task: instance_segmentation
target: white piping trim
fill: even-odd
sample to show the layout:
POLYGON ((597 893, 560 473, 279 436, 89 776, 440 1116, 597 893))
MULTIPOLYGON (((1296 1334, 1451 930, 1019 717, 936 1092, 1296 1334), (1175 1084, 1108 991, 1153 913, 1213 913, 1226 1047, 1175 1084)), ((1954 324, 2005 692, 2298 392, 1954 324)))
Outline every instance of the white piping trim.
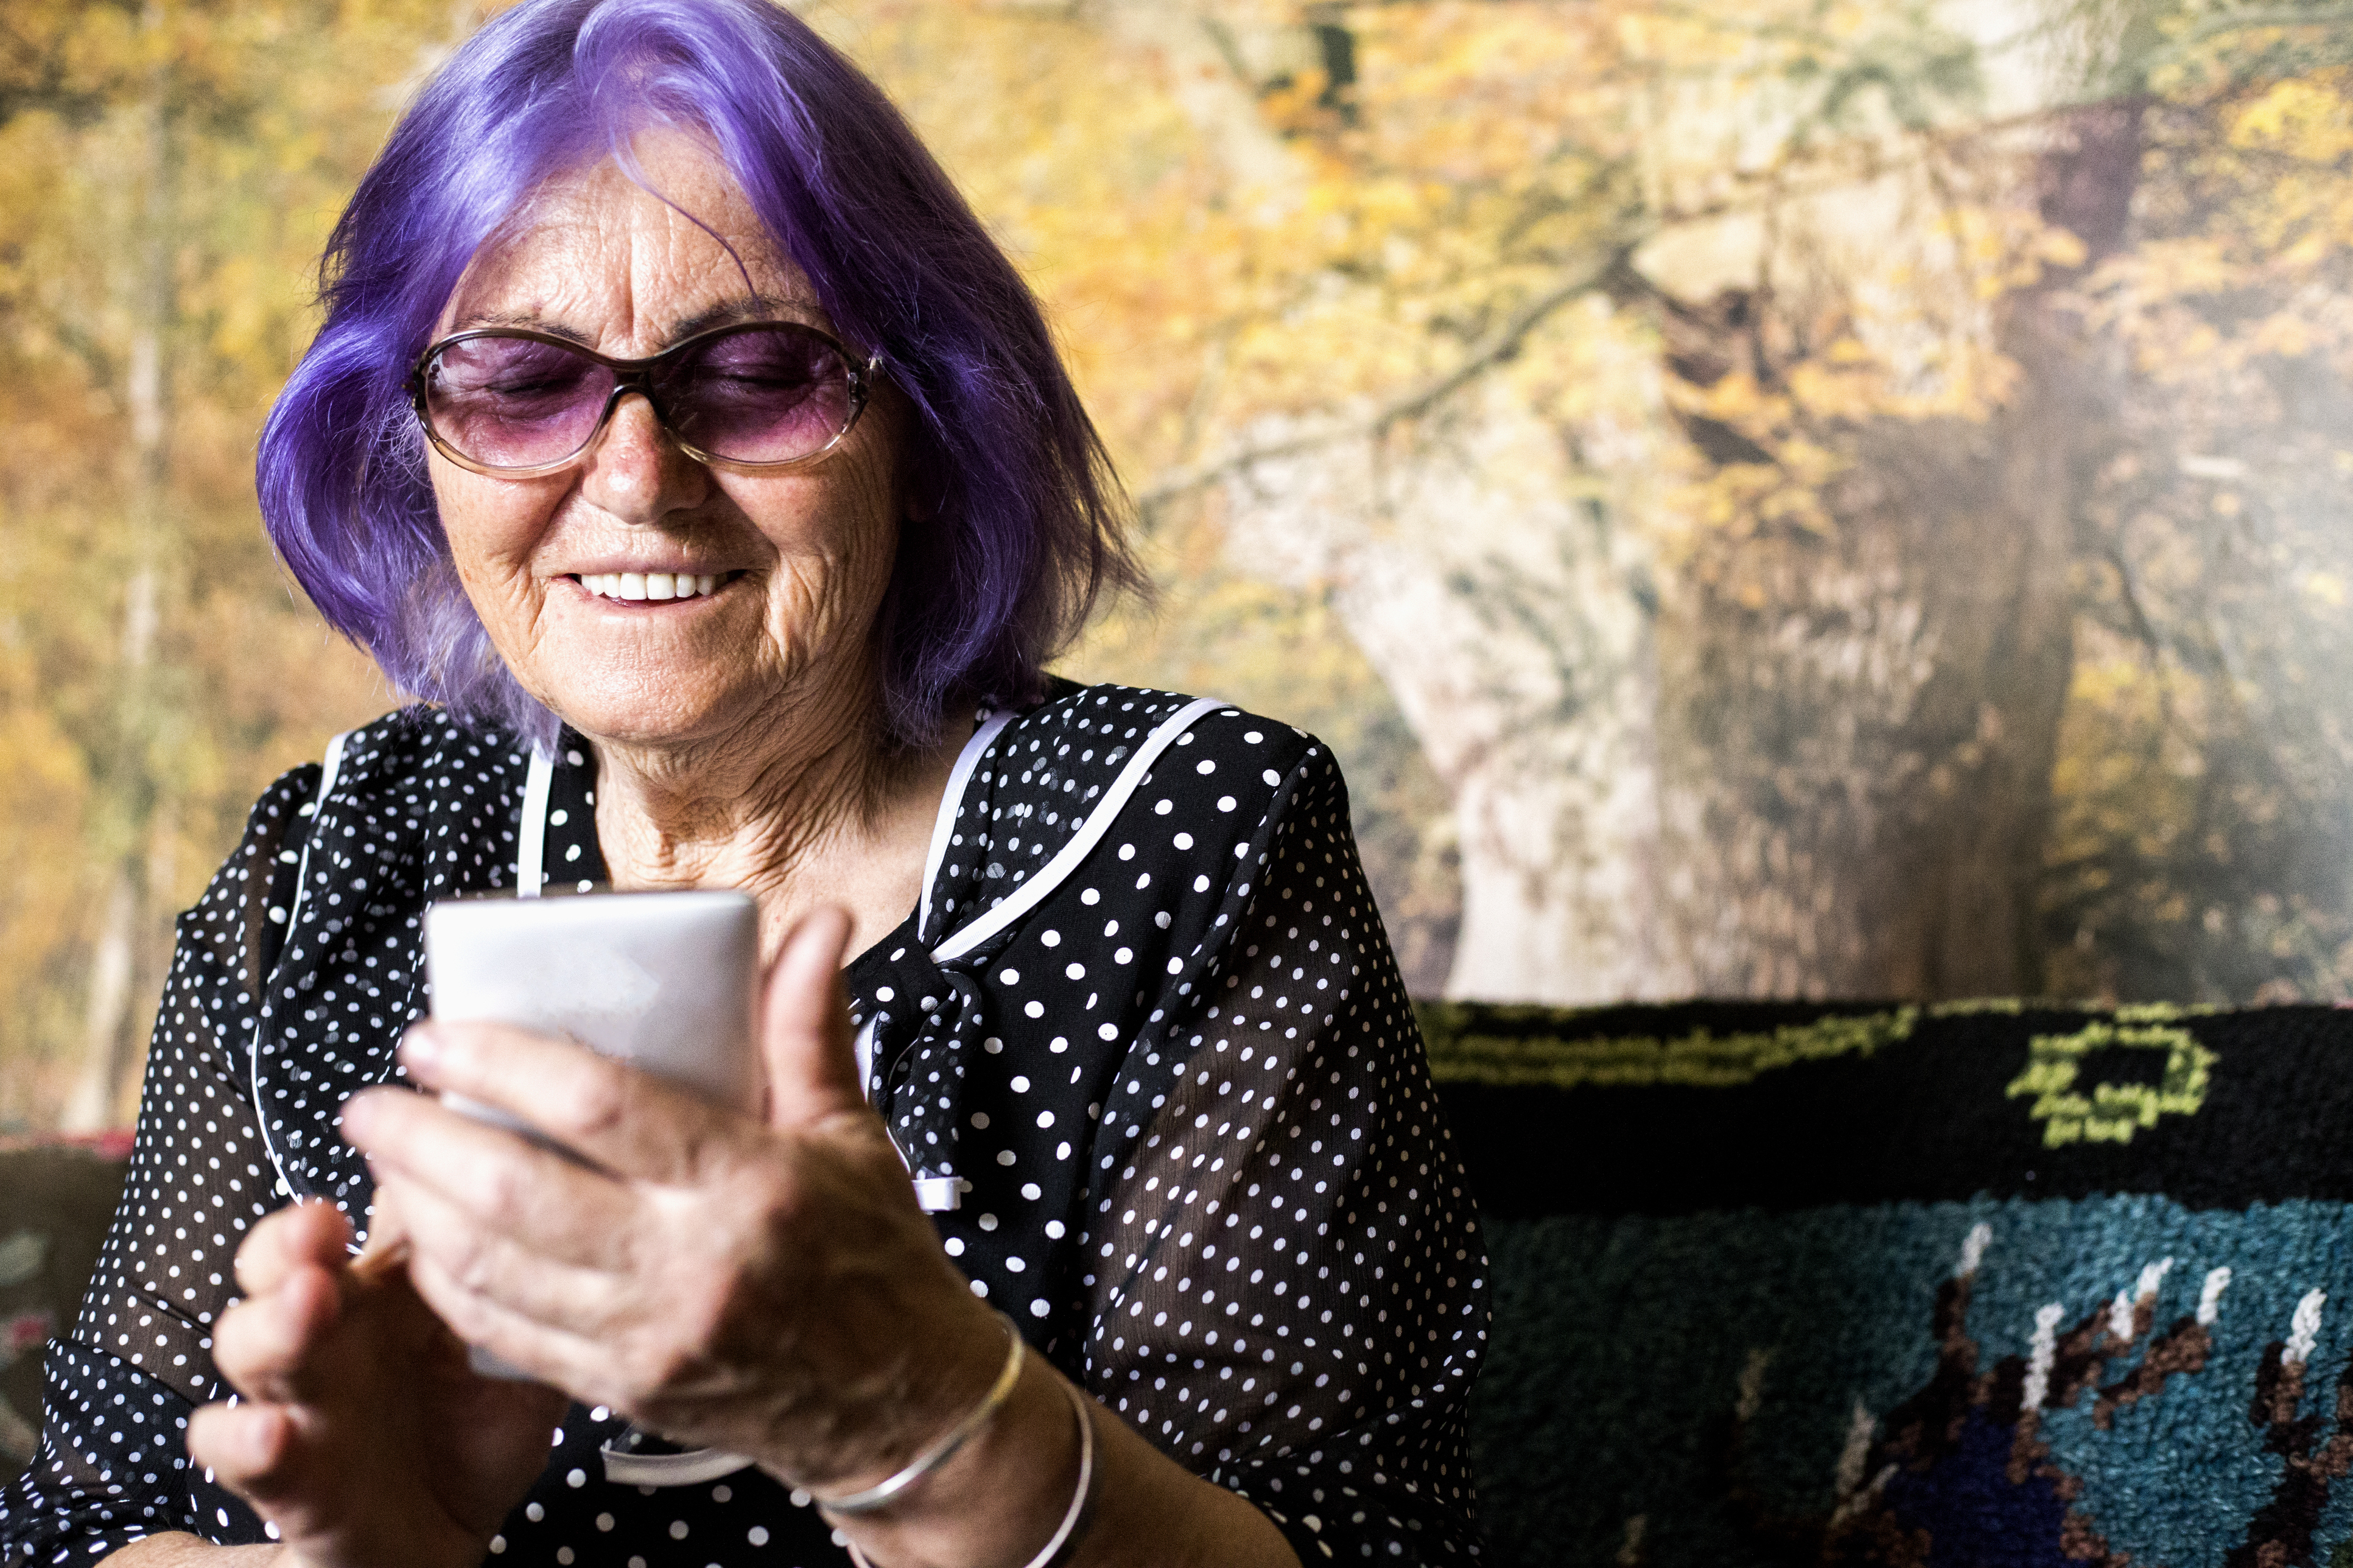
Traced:
POLYGON ((863 1095, 871 1101, 872 1060, 876 1044, 877 1020, 871 1017, 859 1027, 853 1037, 852 1047, 863 1095))
POLYGON ((1008 710, 988 717, 962 748, 945 787, 927 853, 923 873, 918 919, 918 935, 929 929, 932 914, 933 889, 951 839, 964 793, 982 754, 1015 716, 1008 710))
POLYGON ((263 983, 262 1000, 248 1046, 249 1086, 259 1132, 267 1153, 276 1172, 278 1189, 289 1196, 293 1195, 284 1163, 270 1135, 268 1114, 262 1100, 259 1074, 259 1061, 270 987, 293 938, 308 880, 308 868, 311 849, 317 841, 320 816, 338 778, 349 731, 333 735, 325 748, 318 787, 308 814, 311 820, 297 866, 297 884, 288 908, 280 954, 263 983))
POLYGON ((517 831, 516 897, 533 899, 542 896, 544 881, 545 835, 554 763, 552 754, 533 748, 530 756, 517 831))
POLYGON ((738 1472, 754 1465, 754 1459, 711 1447, 672 1454, 642 1455, 599 1447, 607 1480, 616 1484, 670 1487, 700 1484, 738 1472))
POLYGON ((1075 837, 1013 894, 932 950, 932 963, 944 963, 969 952, 1029 912, 1085 860, 1103 837, 1159 755, 1201 716, 1233 706, 1221 699, 1196 699, 1160 725, 1143 742, 1075 837))

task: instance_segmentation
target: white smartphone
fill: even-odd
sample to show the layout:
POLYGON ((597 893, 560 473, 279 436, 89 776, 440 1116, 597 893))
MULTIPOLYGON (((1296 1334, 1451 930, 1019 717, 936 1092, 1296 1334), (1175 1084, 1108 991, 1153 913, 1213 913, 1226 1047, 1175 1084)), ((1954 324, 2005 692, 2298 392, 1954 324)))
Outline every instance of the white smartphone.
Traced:
MULTIPOLYGON (((442 1022, 496 1021, 567 1037, 596 1052, 683 1085, 723 1105, 756 1114, 764 1084, 756 1029, 758 949, 756 906, 745 894, 723 891, 573 895, 541 899, 484 898, 442 901, 425 916, 425 947, 433 1019, 442 1022)), ((468 1108, 505 1123, 511 1119, 475 1105, 468 1108)))
MULTIPOLYGON (((733 891, 572 895, 528 900, 495 897, 443 901, 429 908, 425 918, 425 948, 434 1020, 505 1022, 569 1037, 592 1049, 685 1086, 716 1102, 757 1115, 765 1082, 757 1037, 758 932, 754 901, 733 891)), ((444 1095, 451 1108, 536 1137, 527 1121, 462 1096, 444 1095)), ((521 1381, 529 1374, 477 1346, 470 1362, 480 1375, 521 1381)))

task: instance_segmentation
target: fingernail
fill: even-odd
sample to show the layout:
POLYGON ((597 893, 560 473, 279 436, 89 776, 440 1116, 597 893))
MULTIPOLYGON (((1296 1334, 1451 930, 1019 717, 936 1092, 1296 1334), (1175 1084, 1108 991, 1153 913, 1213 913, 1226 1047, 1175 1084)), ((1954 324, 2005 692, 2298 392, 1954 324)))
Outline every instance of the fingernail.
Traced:
POLYGON ((420 1023, 410 1027, 404 1035, 400 1052, 403 1063, 413 1069, 429 1069, 441 1058, 443 1047, 432 1025, 420 1023))

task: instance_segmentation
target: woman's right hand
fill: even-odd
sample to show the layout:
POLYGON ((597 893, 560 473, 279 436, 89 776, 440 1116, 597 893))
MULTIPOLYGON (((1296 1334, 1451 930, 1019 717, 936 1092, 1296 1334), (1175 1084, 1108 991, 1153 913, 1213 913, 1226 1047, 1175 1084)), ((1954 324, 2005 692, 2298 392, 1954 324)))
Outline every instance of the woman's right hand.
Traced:
POLYGON ((349 1225, 334 1206, 312 1201, 266 1217, 241 1246, 235 1264, 242 1299, 224 1312, 215 1330, 215 1363, 242 1398, 197 1410, 186 1433, 190 1456, 277 1528, 283 1563, 320 1568, 475 1568, 500 1523, 543 1468, 565 1396, 542 1385, 480 1378, 469 1368, 467 1351, 417 1295, 401 1263, 396 1216, 378 1213, 374 1244, 361 1260, 348 1258, 349 1225))

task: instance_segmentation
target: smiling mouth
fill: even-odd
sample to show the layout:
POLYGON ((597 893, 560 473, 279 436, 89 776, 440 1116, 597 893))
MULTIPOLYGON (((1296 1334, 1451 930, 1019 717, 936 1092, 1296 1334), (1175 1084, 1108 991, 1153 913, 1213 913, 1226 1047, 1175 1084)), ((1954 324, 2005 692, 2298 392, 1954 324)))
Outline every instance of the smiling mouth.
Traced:
POLYGON ((568 574, 593 596, 634 603, 677 601, 709 595, 744 574, 739 570, 710 574, 630 572, 568 574))

